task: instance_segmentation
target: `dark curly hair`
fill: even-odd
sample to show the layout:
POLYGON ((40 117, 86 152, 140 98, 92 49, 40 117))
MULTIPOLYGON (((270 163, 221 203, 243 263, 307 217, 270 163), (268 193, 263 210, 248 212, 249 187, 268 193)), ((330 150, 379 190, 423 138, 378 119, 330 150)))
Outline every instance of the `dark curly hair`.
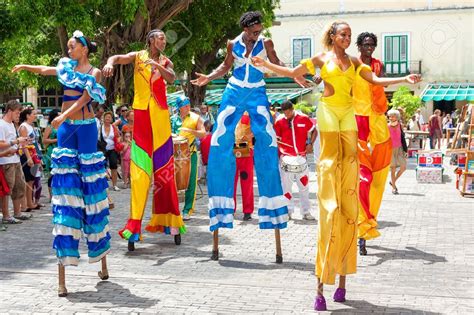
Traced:
POLYGON ((250 12, 246 12, 240 17, 239 24, 241 28, 249 27, 253 25, 260 24, 262 24, 263 17, 261 12, 259 11, 248 11, 250 12))
POLYGON ((359 48, 362 44, 365 38, 369 37, 370 38, 374 41, 375 47, 377 47, 377 36, 373 33, 368 32, 364 32, 358 35, 356 43, 359 48))

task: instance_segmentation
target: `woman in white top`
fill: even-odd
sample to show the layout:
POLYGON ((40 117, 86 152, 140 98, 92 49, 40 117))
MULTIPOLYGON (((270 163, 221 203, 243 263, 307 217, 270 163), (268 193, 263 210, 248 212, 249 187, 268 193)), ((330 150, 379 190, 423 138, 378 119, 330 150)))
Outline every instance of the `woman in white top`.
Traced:
POLYGON ((38 163, 38 156, 36 155, 36 137, 34 129, 34 123, 37 119, 36 112, 31 108, 25 108, 20 114, 20 125, 18 129, 19 135, 30 139, 32 149, 24 148, 20 157, 21 162, 26 183, 25 200, 22 205, 27 210, 22 210, 28 212, 34 209, 39 209, 39 206, 33 202, 33 186, 38 168, 40 167, 40 163, 38 163))
POLYGON ((105 112, 103 118, 103 124, 101 130, 102 136, 106 143, 106 149, 105 156, 107 160, 109 167, 111 171, 111 178, 112 182, 113 190, 117 191, 121 190, 117 186, 117 180, 118 174, 117 170, 118 166, 118 154, 115 150, 115 139, 118 139, 119 135, 119 132, 117 127, 113 125, 113 112, 105 112))

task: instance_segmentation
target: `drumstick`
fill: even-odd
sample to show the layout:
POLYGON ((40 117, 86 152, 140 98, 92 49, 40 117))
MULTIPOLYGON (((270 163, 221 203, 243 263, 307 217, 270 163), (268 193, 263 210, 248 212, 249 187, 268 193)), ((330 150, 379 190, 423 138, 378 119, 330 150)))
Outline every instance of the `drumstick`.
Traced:
POLYGON ((277 143, 282 145, 286 145, 285 146, 293 148, 293 146, 283 142, 277 140, 277 143))

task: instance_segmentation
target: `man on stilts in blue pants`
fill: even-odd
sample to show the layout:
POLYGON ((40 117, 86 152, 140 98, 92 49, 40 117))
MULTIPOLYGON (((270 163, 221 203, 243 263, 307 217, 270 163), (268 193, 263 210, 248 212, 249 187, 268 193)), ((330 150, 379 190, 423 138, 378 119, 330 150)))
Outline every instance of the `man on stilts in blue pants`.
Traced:
MULTIPOLYGON (((233 151, 235 128, 245 111, 249 112, 251 123, 251 129, 255 137, 254 156, 260 198, 258 205, 259 225, 260 229, 274 229, 277 240, 277 262, 281 262, 281 250, 279 244, 279 230, 287 227, 288 217, 287 200, 283 195, 280 177, 277 150, 277 142, 269 109, 269 104, 265 89, 264 74, 261 69, 254 67, 251 62, 251 58, 257 56, 268 59, 274 64, 282 64, 276 54, 272 41, 259 35, 263 32, 261 12, 245 12, 240 19, 240 24, 244 31, 233 40, 227 43, 227 54, 224 62, 209 75, 196 73, 197 79, 190 81, 196 85, 202 86, 228 73, 230 69, 234 67, 233 73, 225 89, 211 140, 211 145, 208 166, 208 179, 210 231, 214 231, 214 246, 212 259, 218 260, 218 236, 217 232, 219 228, 233 228, 234 206, 233 194, 234 187, 233 183, 236 167, 235 157, 233 151)), ((303 77, 296 80, 300 85, 306 85, 305 81, 303 77)))

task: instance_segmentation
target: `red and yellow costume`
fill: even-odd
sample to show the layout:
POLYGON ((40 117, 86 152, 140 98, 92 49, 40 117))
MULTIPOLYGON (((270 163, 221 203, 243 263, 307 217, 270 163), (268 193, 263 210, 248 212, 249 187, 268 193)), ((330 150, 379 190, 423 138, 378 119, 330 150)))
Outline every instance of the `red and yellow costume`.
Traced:
MULTIPOLYGON (((359 148, 358 153, 360 165, 359 205, 358 226, 358 237, 367 240, 378 237, 380 234, 377 229, 377 217, 390 167, 391 155, 392 148, 385 113, 387 109, 387 101, 383 86, 376 86, 363 79, 360 75, 360 71, 364 68, 368 70, 368 66, 366 65, 358 68, 352 91, 358 129, 358 140, 359 148)), ((371 69, 377 76, 381 75, 383 67, 382 62, 372 57, 371 65, 371 69)))
MULTIPOLYGON (((130 217, 124 229, 119 232, 119 235, 133 243, 141 239, 141 225, 150 186, 153 179, 153 198, 152 215, 146 230, 150 232, 161 232, 174 235, 186 233, 186 229, 180 213, 174 174, 173 141, 172 143, 170 120, 166 96, 166 83, 158 71, 153 71, 151 66, 144 63, 149 59, 148 51, 141 51, 136 54, 134 73, 134 98, 133 107, 135 118, 132 146, 130 174, 131 178, 131 192, 130 217)), ((170 61, 164 57, 160 62, 164 67, 170 61)))

